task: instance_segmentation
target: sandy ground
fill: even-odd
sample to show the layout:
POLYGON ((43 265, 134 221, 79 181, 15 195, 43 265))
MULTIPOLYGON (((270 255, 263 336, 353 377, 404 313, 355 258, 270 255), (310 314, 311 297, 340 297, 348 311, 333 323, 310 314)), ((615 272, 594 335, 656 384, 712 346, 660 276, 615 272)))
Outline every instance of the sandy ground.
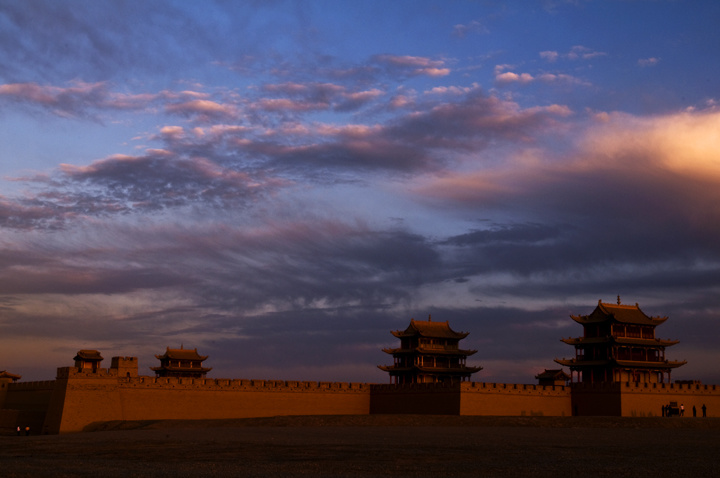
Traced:
POLYGON ((484 476, 563 477, 568 476, 650 477, 720 477, 720 419, 682 418, 488 417, 380 416, 304 417, 209 421, 152 421, 95 424, 93 431, 55 436, 0 436, 0 477, 35 476, 62 477, 88 476, 123 477, 135 476, 174 477, 244 476, 251 477, 280 476, 355 477, 382 476, 433 477, 484 476))

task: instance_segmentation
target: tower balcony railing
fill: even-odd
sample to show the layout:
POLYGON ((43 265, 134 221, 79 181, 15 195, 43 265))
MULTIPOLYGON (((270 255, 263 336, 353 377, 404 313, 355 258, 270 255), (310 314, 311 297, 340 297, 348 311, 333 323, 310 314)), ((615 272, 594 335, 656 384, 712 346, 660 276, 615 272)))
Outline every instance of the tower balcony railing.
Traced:
POLYGON ((456 345, 452 345, 434 344, 422 344, 422 343, 418 345, 420 348, 438 350, 458 350, 460 346, 456 345))

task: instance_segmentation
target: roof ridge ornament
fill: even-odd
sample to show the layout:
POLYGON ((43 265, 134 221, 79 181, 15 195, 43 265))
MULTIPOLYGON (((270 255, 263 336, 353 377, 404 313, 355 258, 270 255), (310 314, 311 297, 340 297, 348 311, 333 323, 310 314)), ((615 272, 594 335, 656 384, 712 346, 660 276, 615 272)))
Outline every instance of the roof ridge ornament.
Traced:
POLYGON ((620 305, 621 305, 621 300, 620 295, 617 295, 617 304, 620 305))

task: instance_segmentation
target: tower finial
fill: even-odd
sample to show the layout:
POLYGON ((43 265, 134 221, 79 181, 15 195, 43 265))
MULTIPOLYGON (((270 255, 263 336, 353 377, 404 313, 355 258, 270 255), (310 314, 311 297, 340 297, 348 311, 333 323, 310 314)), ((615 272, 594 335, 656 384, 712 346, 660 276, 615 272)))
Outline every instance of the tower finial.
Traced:
POLYGON ((620 305, 621 305, 621 299, 619 294, 617 297, 617 304, 620 305))
POLYGON ((431 314, 429 314, 428 319, 429 322, 431 322, 431 314))

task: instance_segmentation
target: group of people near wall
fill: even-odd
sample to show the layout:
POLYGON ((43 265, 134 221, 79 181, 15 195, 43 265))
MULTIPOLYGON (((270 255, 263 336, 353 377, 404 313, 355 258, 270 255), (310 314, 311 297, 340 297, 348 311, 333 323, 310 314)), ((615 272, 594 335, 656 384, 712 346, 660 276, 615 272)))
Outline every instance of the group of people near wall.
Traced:
MULTIPOLYGON (((671 402, 667 405, 662 405, 662 417, 679 416, 684 416, 685 408, 683 403, 678 408, 677 402, 671 402)), ((707 408, 704 403, 701 408, 702 412, 702 417, 707 417, 707 408)), ((697 417, 697 409, 695 405, 693 405, 692 410, 693 417, 697 417)))

